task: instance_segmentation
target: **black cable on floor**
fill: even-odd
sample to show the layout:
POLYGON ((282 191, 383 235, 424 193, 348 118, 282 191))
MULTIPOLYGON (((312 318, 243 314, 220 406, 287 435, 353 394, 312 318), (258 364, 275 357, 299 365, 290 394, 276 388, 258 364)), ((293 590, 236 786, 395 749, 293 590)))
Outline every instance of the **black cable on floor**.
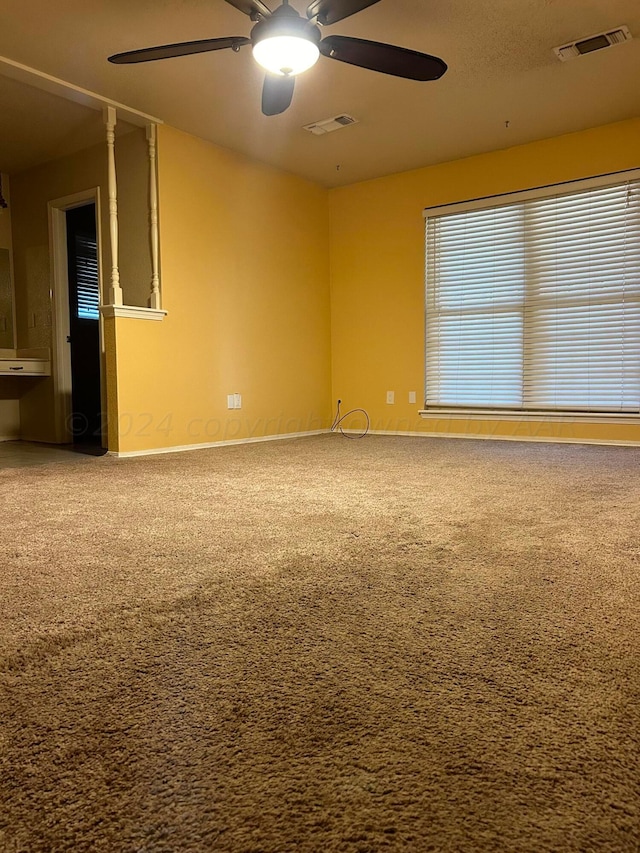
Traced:
POLYGON ((331 428, 331 432, 335 432, 338 429, 345 438, 352 439, 360 439, 366 436, 370 427, 370 419, 368 413, 363 408, 356 408, 349 411, 342 416, 340 410, 341 400, 338 400, 336 414, 331 428), (358 412, 363 413, 366 420, 366 426, 364 430, 361 434, 352 435, 344 432, 340 424, 349 416, 358 412))

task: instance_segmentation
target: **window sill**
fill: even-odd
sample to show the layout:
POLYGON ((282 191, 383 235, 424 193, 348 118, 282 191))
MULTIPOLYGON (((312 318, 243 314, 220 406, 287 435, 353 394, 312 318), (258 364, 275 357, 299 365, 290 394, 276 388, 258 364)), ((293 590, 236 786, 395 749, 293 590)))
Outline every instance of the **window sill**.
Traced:
POLYGON ((129 318, 143 320, 162 321, 168 313, 164 310, 138 306, 116 305, 105 305, 100 308, 103 317, 107 317, 129 318))
POLYGON ((628 413, 569 412, 542 410, 536 411, 529 410, 525 411, 493 409, 475 409, 439 408, 419 411, 420 418, 427 419, 467 420, 489 421, 546 422, 560 422, 567 423, 582 422, 598 424, 616 423, 637 425, 640 421, 640 414, 628 413))

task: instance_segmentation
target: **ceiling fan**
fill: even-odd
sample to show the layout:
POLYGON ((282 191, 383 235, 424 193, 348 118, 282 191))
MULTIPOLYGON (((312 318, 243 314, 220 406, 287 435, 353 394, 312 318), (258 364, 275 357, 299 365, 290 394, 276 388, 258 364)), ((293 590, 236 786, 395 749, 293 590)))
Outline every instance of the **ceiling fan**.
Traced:
POLYGON ((261 0, 225 0, 248 17, 255 23, 249 37, 235 36, 170 44, 119 53, 109 57, 109 61, 116 64, 131 64, 229 48, 237 53, 245 45, 252 44, 254 58, 267 71, 262 94, 262 112, 268 116, 280 114, 290 106, 293 96, 296 75, 312 67, 321 54, 328 58, 375 71, 417 81, 438 80, 448 70, 445 62, 437 57, 389 44, 337 35, 322 38, 320 27, 332 25, 380 1, 376 0, 311 0, 304 18, 287 1, 272 12, 261 0))

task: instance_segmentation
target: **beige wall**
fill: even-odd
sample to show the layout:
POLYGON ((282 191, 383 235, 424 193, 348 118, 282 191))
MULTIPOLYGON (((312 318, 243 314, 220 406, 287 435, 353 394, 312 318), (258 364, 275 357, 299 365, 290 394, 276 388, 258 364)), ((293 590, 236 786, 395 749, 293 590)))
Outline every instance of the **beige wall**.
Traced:
POLYGON ((159 171, 163 307, 169 312, 162 323, 123 319, 109 321, 116 354, 117 387, 111 400, 110 419, 119 424, 118 440, 110 446, 122 452, 307 431, 327 426, 330 415, 330 316, 328 276, 328 194, 324 189, 167 127, 159 127, 159 171), (242 410, 227 410, 227 393, 242 393, 242 410))
POLYGON ((13 313, 13 292, 11 268, 11 247, 0 247, 0 349, 14 348, 13 313))
POLYGON ((0 348, 11 348, 15 346, 13 330, 13 302, 11 268, 12 236, 11 229, 11 205, 9 179, 8 175, 2 173, 2 194, 9 207, 0 209, 0 248, 9 254, 4 254, 0 266, 0 348))
POLYGON ((640 118, 538 142, 391 176, 331 191, 331 276, 333 399, 340 397, 346 407, 362 406, 370 412, 373 429, 392 431, 547 437, 640 442, 640 425, 487 421, 423 419, 417 414, 424 401, 424 208, 601 174, 640 166, 640 118), (396 404, 386 404, 386 391, 395 390, 396 404), (417 391, 417 405, 408 404, 408 391, 417 391))
MULTIPOLYGON (((12 210, 18 347, 53 347, 48 202, 100 186, 103 257, 103 302, 107 302, 110 268, 108 228, 107 155, 105 143, 12 176, 12 210)), ((120 240, 119 263, 125 301, 135 305, 146 305, 150 289, 151 270, 148 237, 148 161, 144 130, 136 130, 117 139, 120 240)), ((53 380, 39 380, 21 399, 22 436, 43 441, 55 441, 53 380)))
POLYGON ((8 174, 2 173, 2 193, 9 206, 8 208, 0 208, 0 248, 11 248, 11 229, 10 180, 8 174))
MULTIPOLYGON (((124 304, 147 307, 151 288, 151 256, 149 230, 149 181, 148 148, 144 129, 137 129, 117 139, 116 147, 119 235, 119 265, 124 304)), ((105 208, 103 223, 103 244, 106 255, 108 248, 108 215, 105 208)), ((109 285, 109 264, 104 264, 105 287, 109 285)), ((103 199, 107 200, 107 189, 105 185, 103 199)))
MULTIPOLYGON (((18 437, 20 432, 19 403, 17 397, 20 386, 18 377, 0 377, 0 441, 18 437)), ((0 272, 0 349, 14 349, 12 284, 7 274, 10 273, 10 255, 9 258, 9 270, 2 262, 0 272)), ((6 209, 0 208, 0 249, 8 250, 10 254, 12 248, 11 235, 11 205, 9 176, 2 173, 2 186, 3 196, 10 206, 6 209)))

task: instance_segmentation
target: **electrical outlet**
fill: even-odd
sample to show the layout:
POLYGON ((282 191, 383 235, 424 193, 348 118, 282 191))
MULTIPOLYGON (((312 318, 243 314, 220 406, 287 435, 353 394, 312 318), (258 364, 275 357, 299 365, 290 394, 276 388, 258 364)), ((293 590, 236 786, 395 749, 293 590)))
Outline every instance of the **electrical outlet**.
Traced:
POLYGON ((234 393, 233 398, 234 396, 234 408, 237 409, 241 409, 242 405, 242 397, 240 393, 234 393))
POLYGON ((416 392, 414 391, 410 391, 408 396, 409 398, 409 403, 411 404, 415 404, 416 402, 416 392))
POLYGON ((387 404, 394 404, 395 400, 395 392, 393 391, 387 391, 386 400, 387 404))
POLYGON ((227 395, 227 408, 230 409, 234 409, 235 407, 235 396, 234 394, 231 394, 227 395))

